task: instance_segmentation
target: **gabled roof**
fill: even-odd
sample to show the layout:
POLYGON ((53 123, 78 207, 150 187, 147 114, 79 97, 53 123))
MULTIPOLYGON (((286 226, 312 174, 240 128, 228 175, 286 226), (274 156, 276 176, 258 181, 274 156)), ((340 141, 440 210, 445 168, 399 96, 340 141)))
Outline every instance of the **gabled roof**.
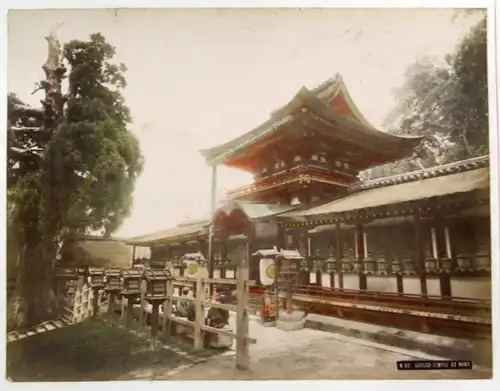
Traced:
POLYGON ((157 245, 158 244, 167 243, 186 238, 192 238, 198 236, 203 236, 208 234, 209 219, 204 220, 190 221, 181 223, 176 226, 150 234, 132 238, 126 240, 126 243, 130 245, 143 246, 157 245))
POLYGON ((376 139, 383 143, 389 143, 395 151, 408 150, 417 146, 423 137, 405 137, 397 136, 380 131, 370 124, 355 105, 340 75, 335 76, 311 91, 303 86, 290 102, 286 105, 273 112, 269 120, 250 131, 230 141, 215 147, 200 151, 210 165, 223 164, 232 156, 247 146, 275 133, 285 125, 291 123, 295 119, 294 115, 304 107, 309 107, 322 117, 340 127, 344 131, 334 133, 341 138, 345 138, 349 132, 358 132, 361 138, 376 139))
MULTIPOLYGON (((183 222, 173 227, 146 235, 136 237, 125 240, 126 244, 138 246, 148 246, 166 244, 186 240, 192 240, 198 237, 204 237, 208 235, 209 231, 210 219, 201 219, 183 222)), ((276 215, 290 210, 294 208, 293 206, 276 204, 265 204, 253 202, 241 201, 230 201, 217 210, 214 216, 220 213, 224 213, 228 215, 235 210, 241 210, 249 219, 253 221, 276 215)))

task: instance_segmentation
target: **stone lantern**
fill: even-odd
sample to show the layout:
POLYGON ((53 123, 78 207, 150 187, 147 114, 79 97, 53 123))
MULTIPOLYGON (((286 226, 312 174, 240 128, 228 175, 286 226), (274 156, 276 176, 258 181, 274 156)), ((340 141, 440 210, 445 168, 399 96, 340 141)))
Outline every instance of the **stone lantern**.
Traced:
POLYGON ((93 291, 94 296, 93 299, 93 316, 95 317, 99 315, 100 309, 99 303, 100 299, 99 291, 104 287, 104 268, 100 267, 89 267, 88 274, 89 284, 93 291))
POLYGON ((478 248, 475 258, 476 259, 475 266, 476 271, 483 272, 490 272, 491 270, 491 259, 490 250, 489 246, 485 244, 481 244, 478 248))
POLYGON ((456 270, 459 272, 468 272, 473 271, 472 262, 472 258, 470 254, 462 253, 458 254, 457 253, 456 259, 457 265, 456 270))
POLYGON ((126 325, 127 329, 131 327, 133 316, 133 306, 135 301, 139 298, 141 293, 140 289, 140 285, 142 273, 141 271, 135 268, 127 269, 122 271, 121 275, 122 279, 122 288, 121 295, 127 299, 127 306, 126 325))
POLYGON ((406 276, 412 275, 416 275, 415 261, 412 255, 408 253, 404 256, 402 264, 403 274, 408 275, 406 276))
POLYGON ((155 339, 158 331, 159 315, 159 306, 167 299, 168 295, 167 283, 174 279, 169 270, 157 270, 151 269, 144 272, 143 277, 147 284, 146 289, 145 299, 152 304, 151 323, 152 326, 151 331, 152 338, 155 339))
POLYGON ((296 250, 280 250, 278 257, 280 264, 279 275, 284 277, 287 283, 286 296, 286 312, 282 313, 279 313, 276 324, 278 328, 290 331, 300 329, 304 327, 305 319, 305 314, 300 311, 293 311, 292 297, 293 283, 293 277, 296 276, 300 265, 306 259, 296 250))
POLYGON ((369 275, 371 274, 375 274, 376 270, 376 264, 371 255, 372 254, 368 254, 366 258, 365 258, 363 262, 364 266, 364 273, 369 275))
POLYGON ((383 255, 379 255, 376 260, 377 268, 377 274, 380 275, 388 275, 389 273, 389 265, 386 259, 383 255))
POLYGON ((335 258, 331 257, 330 257, 324 262, 325 268, 327 273, 334 273, 337 271, 336 268, 336 262, 335 258))
POLYGON ((117 293, 121 290, 121 276, 120 269, 116 268, 107 268, 104 273, 106 282, 105 288, 104 288, 106 292, 110 292, 117 293))
POLYGON ((104 288, 104 268, 100 267, 89 267, 88 274, 90 287, 95 290, 99 290, 103 288, 104 288))
POLYGON ((78 273, 76 268, 56 268, 54 275, 55 283, 55 290, 57 294, 74 293, 76 289, 71 291, 70 287, 76 288, 76 282, 78 278, 78 273))
POLYGON ((106 284, 104 288, 108 295, 108 313, 113 313, 115 304, 116 298, 121 289, 121 276, 120 269, 116 268, 109 268, 105 270, 105 282, 106 284))

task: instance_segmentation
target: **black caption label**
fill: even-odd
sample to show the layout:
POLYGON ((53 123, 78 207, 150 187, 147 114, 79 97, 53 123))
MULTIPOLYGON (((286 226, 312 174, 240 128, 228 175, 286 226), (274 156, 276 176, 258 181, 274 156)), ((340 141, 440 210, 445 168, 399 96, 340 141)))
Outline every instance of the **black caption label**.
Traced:
POLYGON ((449 370, 472 369, 473 367, 472 361, 466 360, 437 361, 427 360, 422 360, 420 361, 397 361, 397 369, 400 370, 445 370, 445 369, 449 370))

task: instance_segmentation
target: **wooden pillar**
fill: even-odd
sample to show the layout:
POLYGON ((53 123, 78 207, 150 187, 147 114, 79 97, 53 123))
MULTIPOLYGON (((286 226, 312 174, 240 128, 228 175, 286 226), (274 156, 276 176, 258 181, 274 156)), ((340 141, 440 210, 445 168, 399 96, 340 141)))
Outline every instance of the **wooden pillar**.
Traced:
POLYGON ((422 226, 419 213, 415 214, 415 232, 416 238, 415 236, 416 248, 416 263, 417 261, 416 269, 419 276, 421 289, 421 293, 425 298, 428 294, 427 287, 427 281, 424 264, 424 253, 422 233, 422 226))
POLYGON ((207 259, 209 258, 206 249, 206 240, 203 238, 199 238, 197 242, 198 246, 198 251, 207 259))
MULTIPOLYGON (((214 238, 214 232, 213 221, 216 210, 216 199, 217 177, 217 165, 213 164, 212 167, 212 177, 210 195, 211 195, 210 214, 210 221, 208 243, 208 256, 207 261, 208 265, 208 272, 209 278, 213 278, 213 258, 214 250, 213 252, 214 238)), ((209 291, 212 296, 212 284, 210 284, 209 291)))
POLYGON ((132 267, 135 263, 136 250, 136 246, 134 245, 133 244, 132 259, 132 265, 131 265, 132 267))
POLYGON ((307 242, 307 255, 309 258, 312 254, 312 238, 310 232, 309 234, 309 230, 306 230, 307 242))
POLYGON ((249 318, 246 307, 247 307, 248 297, 249 263, 252 255, 252 251, 254 236, 254 229, 253 225, 249 225, 247 232, 247 236, 246 253, 237 270, 237 296, 236 319, 236 367, 240 370, 247 370, 249 367, 249 343, 248 339, 249 327, 249 318))
POLYGON ((365 238, 362 224, 358 221, 356 228, 356 236, 357 240, 356 241, 357 246, 356 251, 356 256, 357 260, 360 264, 359 279, 359 290, 367 290, 367 279, 364 273, 364 267, 363 263, 365 258, 365 238))
POLYGON ((172 315, 172 310, 173 302, 172 297, 174 294, 174 289, 173 280, 169 279, 166 286, 166 293, 167 299, 164 301, 163 306, 162 330, 163 335, 165 339, 169 339, 171 335, 172 327, 172 322, 170 318, 172 315))
POLYGON ((307 242, 305 242, 304 228, 302 227, 300 228, 296 228, 293 232, 293 245, 294 249, 296 249, 300 252, 302 256, 307 256, 307 242))
POLYGON ((205 321, 204 311, 205 291, 205 283, 203 278, 198 278, 196 285, 196 292, 195 315, 194 338, 194 349, 197 350, 203 349, 204 343, 203 333, 201 328, 205 321))
MULTIPOLYGON (((275 261, 275 292, 276 314, 276 319, 279 319, 280 305, 279 293, 280 291, 280 285, 282 281, 280 278, 281 269, 281 258, 277 257, 275 261)), ((287 229, 282 226, 278 226, 278 235, 277 250, 279 251, 287 249, 287 229)))
POLYGON ((400 273, 396 275, 397 291, 397 293, 404 293, 403 282, 403 277, 400 273))
POLYGON ((342 263, 343 255, 343 243, 342 236, 341 225, 339 221, 337 221, 336 224, 336 268, 338 275, 339 288, 342 290, 344 286, 343 281, 342 263))
MULTIPOLYGON (((448 249, 447 250, 445 226, 443 216, 440 214, 436 214, 435 221, 436 243, 436 249, 438 260, 438 269, 441 269, 441 259, 446 257, 448 249)), ((448 273, 440 273, 439 277, 440 285, 440 295, 443 297, 448 298, 452 297, 450 276, 448 273)))
POLYGON ((286 239, 287 241, 286 234, 286 228, 282 226, 279 225, 278 228, 277 246, 277 250, 280 251, 283 249, 284 251, 287 247, 286 246, 286 239))

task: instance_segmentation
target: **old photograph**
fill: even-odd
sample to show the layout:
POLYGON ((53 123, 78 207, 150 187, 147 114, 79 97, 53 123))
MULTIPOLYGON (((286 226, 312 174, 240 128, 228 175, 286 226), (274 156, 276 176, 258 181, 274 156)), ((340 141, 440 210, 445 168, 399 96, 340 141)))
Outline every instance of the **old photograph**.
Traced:
POLYGON ((94 381, 449 379, 491 379, 493 374, 492 317, 492 262, 498 250, 498 217, 491 214, 498 158, 497 146, 492 141, 491 71, 488 31, 494 16, 487 8, 418 8, 268 8, 54 9, 10 10, 7 17, 6 236, 6 377, 9 382, 94 381))

